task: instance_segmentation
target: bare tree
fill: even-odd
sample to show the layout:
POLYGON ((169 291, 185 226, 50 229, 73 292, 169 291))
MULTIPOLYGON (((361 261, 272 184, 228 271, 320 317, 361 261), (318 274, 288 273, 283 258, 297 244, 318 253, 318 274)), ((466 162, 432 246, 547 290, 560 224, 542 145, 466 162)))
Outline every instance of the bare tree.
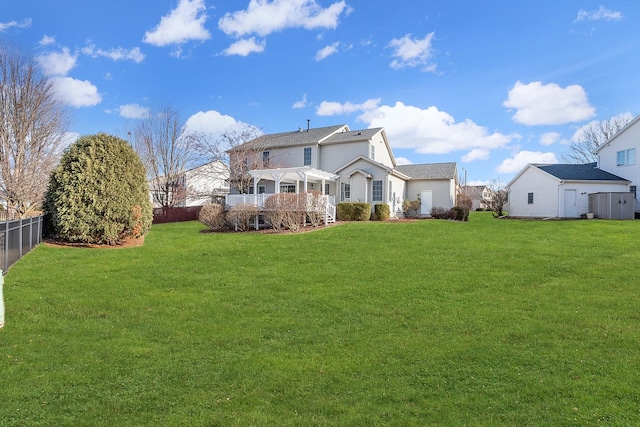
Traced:
POLYGON ((178 206, 185 203, 187 194, 185 173, 192 165, 194 158, 194 147, 198 137, 196 133, 188 130, 181 121, 179 113, 171 107, 165 107, 154 113, 149 114, 135 129, 133 133, 133 145, 144 164, 146 169, 154 205, 164 208, 178 206))
POLYGON ((504 208, 508 200, 508 193, 506 188, 506 184, 499 179, 495 179, 486 188, 485 196, 482 201, 486 205, 487 209, 491 211, 494 217, 499 217, 504 216, 504 208))
POLYGON ((599 146, 603 144, 611 138, 631 121, 633 117, 628 113, 624 113, 610 118, 610 119, 599 121, 593 121, 581 128, 574 136, 568 148, 568 152, 563 155, 563 159, 569 163, 585 164, 590 163, 597 162, 597 156, 595 153, 599 146))
POLYGON ((69 122, 66 108, 56 97, 51 81, 39 72, 33 59, 14 48, 0 43, 0 196, 5 202, 10 216, 24 217, 39 208, 46 192, 49 175, 60 159, 61 151, 69 122))
POLYGON ((197 151, 204 157, 210 161, 221 160, 228 168, 229 183, 241 193, 248 193, 249 189, 253 184, 253 179, 248 172, 252 170, 271 167, 270 158, 264 157, 266 142, 262 136, 261 128, 250 126, 239 130, 233 130, 223 133, 218 140, 212 141, 201 138, 197 144, 197 151))

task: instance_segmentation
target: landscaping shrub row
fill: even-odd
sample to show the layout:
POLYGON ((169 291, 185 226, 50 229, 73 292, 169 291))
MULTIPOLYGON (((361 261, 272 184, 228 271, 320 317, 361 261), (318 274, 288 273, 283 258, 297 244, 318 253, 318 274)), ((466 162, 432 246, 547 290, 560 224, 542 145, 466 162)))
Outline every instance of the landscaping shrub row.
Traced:
POLYGON ((337 219, 344 221, 368 221, 371 217, 371 205, 367 203, 359 202, 344 202, 336 205, 337 211, 337 219))

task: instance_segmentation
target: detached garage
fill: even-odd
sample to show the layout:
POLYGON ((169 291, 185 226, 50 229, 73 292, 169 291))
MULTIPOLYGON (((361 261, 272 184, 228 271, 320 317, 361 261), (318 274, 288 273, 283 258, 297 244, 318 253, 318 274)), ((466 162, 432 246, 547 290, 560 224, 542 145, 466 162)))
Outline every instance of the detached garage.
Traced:
POLYGON ((577 218, 589 212, 589 194, 596 193, 607 193, 628 192, 630 181, 597 168, 595 163, 588 164, 557 164, 551 165, 529 164, 508 184, 509 198, 509 216, 517 217, 558 218, 577 218))

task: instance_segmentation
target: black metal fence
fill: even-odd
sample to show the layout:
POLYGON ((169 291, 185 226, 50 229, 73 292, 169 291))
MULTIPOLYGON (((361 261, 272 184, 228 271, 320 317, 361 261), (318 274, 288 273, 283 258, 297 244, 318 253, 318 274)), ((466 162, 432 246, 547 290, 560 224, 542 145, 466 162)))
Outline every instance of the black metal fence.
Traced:
POLYGON ((15 263, 42 241, 43 227, 43 215, 28 218, 12 220, 0 222, 0 268, 3 274, 15 263))

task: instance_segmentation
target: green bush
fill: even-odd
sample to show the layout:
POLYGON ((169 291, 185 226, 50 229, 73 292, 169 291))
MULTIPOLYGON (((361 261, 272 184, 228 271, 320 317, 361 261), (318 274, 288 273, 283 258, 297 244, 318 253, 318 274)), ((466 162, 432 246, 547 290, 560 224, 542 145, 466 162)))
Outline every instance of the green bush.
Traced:
POLYGON ((346 221, 368 221, 371 216, 371 205, 367 203, 358 202, 356 203, 347 202, 343 203, 339 203, 337 206, 337 216, 339 220, 346 221))
POLYGON ((455 206, 450 210, 454 212, 455 212, 455 216, 456 217, 452 218, 458 221, 468 221, 469 213, 469 209, 463 206, 455 206))
POLYGON ((59 165, 52 171, 44 205, 46 234, 51 237, 73 242, 104 244, 117 244, 127 237, 141 237, 147 233, 152 223, 153 214, 144 166, 136 153, 126 141, 110 135, 100 133, 81 137, 65 151, 59 165))
POLYGON ((374 216, 375 220, 380 221, 385 221, 389 220, 390 216, 390 208, 388 204, 376 204, 374 207, 374 216))

